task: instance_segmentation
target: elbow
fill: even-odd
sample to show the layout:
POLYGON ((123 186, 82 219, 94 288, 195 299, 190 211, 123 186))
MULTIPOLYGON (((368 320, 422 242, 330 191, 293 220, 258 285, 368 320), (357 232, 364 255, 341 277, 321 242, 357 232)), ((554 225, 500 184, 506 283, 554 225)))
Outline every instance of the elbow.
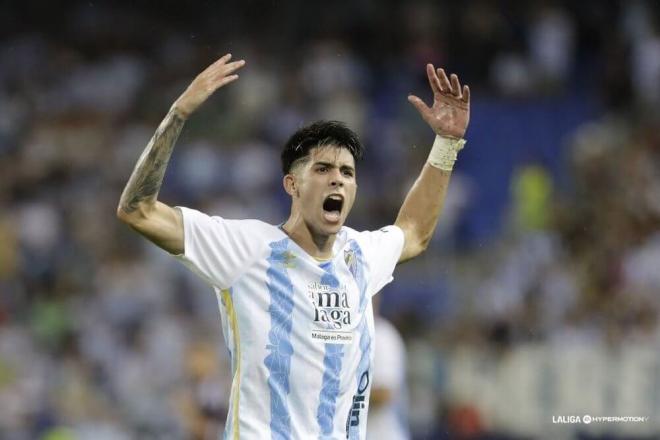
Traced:
POLYGON ((394 224, 401 228, 404 233, 404 239, 405 241, 403 253, 400 261, 406 261, 412 258, 414 258, 426 251, 430 243, 433 233, 434 232, 426 233, 417 229, 420 229, 411 224, 398 221, 394 224))
POLYGON ((420 240, 417 245, 418 251, 418 255, 424 252, 428 249, 431 239, 431 235, 420 240))
POLYGON ((410 240, 415 256, 419 255, 426 251, 430 244, 431 240, 433 236, 433 230, 429 231, 420 231, 416 229, 412 229, 410 236, 410 240))
POLYGON ((417 257, 418 256, 425 252, 428 248, 430 241, 430 237, 427 239, 422 239, 415 241, 411 247, 412 247, 411 258, 417 257))
POLYGON ((147 211, 141 203, 136 209, 130 210, 126 206, 120 203, 116 211, 116 217, 122 222, 129 225, 136 225, 141 221, 147 218, 147 211))
POLYGON ((129 224, 129 225, 135 221, 134 216, 126 211, 125 211, 121 205, 120 204, 117 208, 116 212, 116 216, 118 220, 122 222, 122 223, 129 224))
POLYGON ((400 261, 401 262, 407 261, 416 257, 423 253, 428 247, 431 239, 419 239, 415 237, 406 237, 405 245, 400 261))

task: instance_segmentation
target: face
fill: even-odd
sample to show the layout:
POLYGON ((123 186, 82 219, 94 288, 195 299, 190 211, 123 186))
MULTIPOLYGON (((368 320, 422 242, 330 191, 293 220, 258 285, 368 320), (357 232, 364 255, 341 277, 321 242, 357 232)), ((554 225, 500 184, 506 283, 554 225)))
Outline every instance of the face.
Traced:
POLYGON ((354 158, 347 149, 330 145, 312 148, 307 160, 295 166, 291 174, 284 178, 288 193, 292 195, 293 203, 292 209, 297 210, 312 233, 324 235, 336 234, 344 223, 354 203, 357 188, 354 158))

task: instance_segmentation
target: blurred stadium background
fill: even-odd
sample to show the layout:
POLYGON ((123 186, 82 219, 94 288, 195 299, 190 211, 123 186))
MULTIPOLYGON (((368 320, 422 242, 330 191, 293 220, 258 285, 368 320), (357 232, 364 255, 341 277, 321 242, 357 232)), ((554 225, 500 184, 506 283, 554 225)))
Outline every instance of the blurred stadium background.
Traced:
POLYGON ((415 439, 660 439, 660 6, 657 1, 396 1, 310 2, 301 0, 225 2, 134 1, 130 4, 93 1, 2 2, 0 21, 0 439, 216 439, 223 423, 230 379, 214 295, 181 266, 114 219, 119 196, 137 158, 174 99, 203 67, 228 50, 248 61, 239 81, 216 95, 188 123, 176 149, 161 195, 164 200, 235 218, 256 217, 279 223, 289 211, 277 164, 280 146, 298 125, 319 118, 342 119, 358 131, 369 150, 359 169, 359 196, 349 226, 373 229, 393 221, 402 198, 424 161, 433 136, 405 99, 409 91, 430 99, 423 68, 427 60, 458 74, 474 91, 467 147, 460 155, 440 227, 426 256, 398 268, 396 280, 383 291, 383 313, 400 329, 408 346, 409 421, 415 439), (553 424, 553 416, 647 416, 645 423, 553 424))

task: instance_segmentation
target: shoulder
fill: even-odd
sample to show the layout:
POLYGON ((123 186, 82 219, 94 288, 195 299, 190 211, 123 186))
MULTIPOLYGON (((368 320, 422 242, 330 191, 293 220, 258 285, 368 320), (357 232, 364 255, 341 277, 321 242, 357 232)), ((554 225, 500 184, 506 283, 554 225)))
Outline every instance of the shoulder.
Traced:
POLYGON ((184 222, 184 228, 186 232, 186 238, 201 234, 211 237, 217 237, 224 242, 248 243, 267 242, 281 239, 285 234, 276 226, 257 219, 230 219, 215 215, 209 215, 203 212, 191 208, 180 207, 184 222))
POLYGON ((191 221, 209 221, 218 224, 222 224, 231 227, 236 227, 244 229, 252 230, 256 232, 271 233, 277 233, 280 229, 276 226, 257 219, 232 219, 212 214, 208 214, 195 209, 181 206, 175 207, 180 210, 183 216, 187 218, 191 221))
POLYGON ((219 221, 224 222, 228 230, 229 230, 234 234, 242 236, 246 240, 252 242, 267 243, 280 240, 287 237, 286 235, 279 227, 257 219, 226 219, 219 217, 211 217, 219 221))
POLYGON ((357 241, 359 244, 368 246, 374 244, 374 242, 385 240, 392 240, 397 241, 403 239, 403 231, 397 225, 389 225, 375 230, 370 230, 358 231, 347 226, 342 227, 341 232, 345 234, 345 238, 346 242, 353 240, 357 241))
POLYGON ((233 219, 225 218, 218 216, 212 216, 210 217, 216 221, 222 221, 226 222, 230 225, 239 227, 256 232, 268 234, 283 234, 280 229, 276 226, 268 223, 261 220, 255 219, 233 219))
POLYGON ((340 231, 340 238, 343 238, 347 241, 354 239, 358 236, 359 236, 360 232, 354 229, 347 226, 342 226, 341 230, 340 231))

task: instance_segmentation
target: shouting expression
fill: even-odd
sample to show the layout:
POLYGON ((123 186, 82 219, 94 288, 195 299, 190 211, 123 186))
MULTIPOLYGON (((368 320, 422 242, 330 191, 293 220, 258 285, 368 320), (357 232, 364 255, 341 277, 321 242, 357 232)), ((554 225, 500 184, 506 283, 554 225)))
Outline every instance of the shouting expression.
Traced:
POLYGON ((307 227, 311 233, 325 236, 336 234, 344 223, 354 203, 357 186, 356 180, 355 161, 352 155, 347 149, 331 145, 315 147, 311 149, 308 157, 294 166, 290 174, 285 177, 285 186, 288 192, 292 197, 292 212, 297 214, 307 227))

